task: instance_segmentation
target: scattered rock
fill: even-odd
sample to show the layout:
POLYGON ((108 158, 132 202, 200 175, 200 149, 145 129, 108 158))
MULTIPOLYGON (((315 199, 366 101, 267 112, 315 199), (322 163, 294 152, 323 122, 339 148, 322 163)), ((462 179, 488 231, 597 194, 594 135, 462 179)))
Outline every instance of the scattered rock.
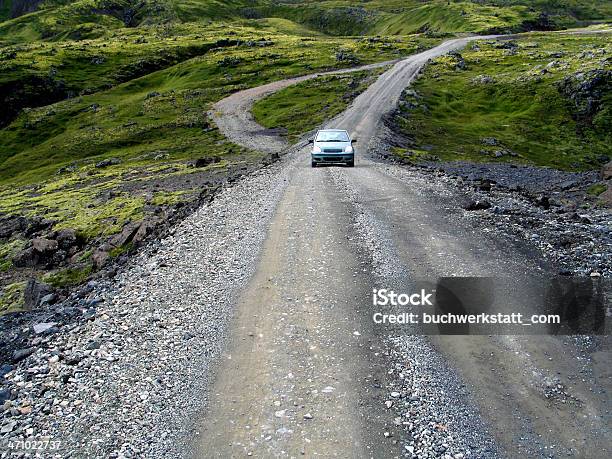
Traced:
POLYGON ((17 424, 18 423, 14 421, 10 421, 2 426, 0 429, 0 433, 2 434, 6 434, 11 433, 17 424))
POLYGON ((464 206, 464 209, 468 211, 472 211, 483 210, 491 208, 492 206, 490 202, 486 200, 473 200, 464 206))
POLYGON ((97 168, 105 168, 113 165, 117 165, 121 163, 121 160, 117 158, 107 158, 95 164, 96 169, 97 168))
POLYGON ((125 224, 121 232, 111 237, 109 243, 112 247, 112 248, 125 246, 127 244, 132 241, 135 235, 138 231, 140 227, 140 222, 129 222, 125 224))
POLYGON ((110 258, 110 254, 109 252, 112 248, 108 244, 104 244, 99 247, 93 252, 92 257, 92 261, 94 265, 97 269, 103 267, 110 258))
POLYGON ((199 158, 195 161, 194 166, 194 167, 199 168, 204 167, 220 162, 220 158, 215 156, 211 156, 209 157, 205 157, 199 158))
POLYGON ((473 84, 481 85, 492 84, 496 82, 495 78, 492 77, 487 75, 478 75, 471 80, 472 84, 473 84))
POLYGON ((56 322, 46 322, 42 323, 38 323, 33 326, 33 329, 36 334, 42 334, 48 331, 56 325, 57 325, 56 322))
POLYGON ((612 161, 610 161, 603 166, 601 170, 601 179, 605 181, 611 180, 612 178, 612 161))
POLYGON ((26 218, 22 216, 9 216, 7 217, 0 218, 0 238, 7 238, 25 230, 27 227, 28 223, 26 218))
POLYGON ((58 249, 59 246, 57 241, 45 238, 34 238, 30 243, 31 246, 19 252, 13 259, 13 263, 18 267, 32 267, 38 265, 45 264, 53 261, 53 256, 58 249))
POLYGON ((359 59, 356 55, 349 51, 345 49, 339 49, 339 50, 335 52, 335 59, 339 62, 348 63, 352 65, 355 65, 360 63, 359 59))
POLYGON ((66 228, 60 230, 57 234, 56 239, 58 243, 59 248, 64 249, 69 249, 77 244, 77 232, 73 229, 66 228))
POLYGON ((535 200, 535 204, 545 209, 549 209, 551 204, 550 201, 549 197, 545 195, 539 195, 535 200))
POLYGON ((496 146, 500 145, 500 143, 498 139, 493 137, 486 137, 481 139, 481 143, 484 145, 491 146, 496 146))
POLYGON ((148 217, 141 222, 137 230, 132 239, 133 243, 139 243, 145 240, 145 238, 153 232, 157 226, 161 223, 161 219, 157 217, 148 217))
POLYGON ((220 67, 235 67, 239 65, 242 61, 243 60, 238 57, 234 56, 225 56, 225 57, 218 61, 217 60, 217 65, 220 67))
POLYGON ((31 355, 36 351, 36 347, 29 347, 31 348, 26 348, 17 350, 13 353, 12 357, 13 363, 17 363, 31 355))

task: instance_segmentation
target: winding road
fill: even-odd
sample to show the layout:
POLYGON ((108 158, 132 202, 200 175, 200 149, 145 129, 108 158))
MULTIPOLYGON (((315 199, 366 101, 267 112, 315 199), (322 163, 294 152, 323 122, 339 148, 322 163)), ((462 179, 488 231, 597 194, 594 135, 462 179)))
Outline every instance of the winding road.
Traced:
MULTIPOLYGON (((408 292, 418 280, 443 276, 531 276, 553 271, 530 246, 482 230, 476 221, 466 218, 460 204, 463 194, 431 175, 372 160, 366 153, 378 140, 382 117, 396 106, 402 90, 409 85, 427 60, 464 46, 471 40, 497 38, 493 36, 455 39, 398 62, 377 64, 390 66, 350 107, 326 126, 346 129, 358 138, 356 168, 310 168, 307 146, 292 147, 257 124, 249 114, 253 102, 287 86, 321 74, 311 75, 277 82, 233 94, 215 105, 212 115, 223 134, 240 145, 272 153, 287 153, 280 160, 288 181, 275 209, 254 275, 244 288, 232 322, 229 342, 214 379, 207 410, 201 416, 193 446, 194 457, 451 457, 603 457, 610 454, 608 352, 600 351, 585 357, 585 349, 569 338, 542 336, 441 336, 425 338, 401 328, 395 329, 372 323, 371 289, 384 287, 408 292), (552 399, 545 393, 552 380, 564 387, 565 399, 552 399)), ((506 291, 507 301, 525 305, 538 286, 527 286, 521 291, 506 291)))

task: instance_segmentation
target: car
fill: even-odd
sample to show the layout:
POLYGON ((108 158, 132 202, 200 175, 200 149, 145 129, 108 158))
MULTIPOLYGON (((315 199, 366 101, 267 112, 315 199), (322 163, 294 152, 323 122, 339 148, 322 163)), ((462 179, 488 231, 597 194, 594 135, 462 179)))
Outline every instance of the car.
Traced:
POLYGON ((316 167, 320 164, 326 164, 343 163, 350 167, 354 167, 354 149, 352 145, 357 139, 352 139, 346 130, 336 129, 324 129, 317 132, 316 136, 309 141, 313 146, 311 154, 311 163, 312 167, 316 167))

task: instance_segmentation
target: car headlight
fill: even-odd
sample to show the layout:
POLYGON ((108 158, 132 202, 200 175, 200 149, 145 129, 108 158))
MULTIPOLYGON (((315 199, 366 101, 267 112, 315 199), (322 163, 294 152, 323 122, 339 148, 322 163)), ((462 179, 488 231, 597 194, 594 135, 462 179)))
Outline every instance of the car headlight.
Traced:
POLYGON ((346 153, 353 153, 353 147, 349 145, 349 146, 346 147, 344 151, 346 153))
POLYGON ((322 150, 321 149, 319 146, 314 146, 312 152, 315 153, 321 153, 322 150))

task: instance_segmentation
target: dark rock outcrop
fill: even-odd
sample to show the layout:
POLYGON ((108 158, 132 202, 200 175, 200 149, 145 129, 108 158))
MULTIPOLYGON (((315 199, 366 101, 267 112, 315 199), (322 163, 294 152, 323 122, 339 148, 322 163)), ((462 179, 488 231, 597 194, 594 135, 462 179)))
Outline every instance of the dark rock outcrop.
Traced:
POLYGON ((40 304, 42 299, 46 296, 52 293, 52 288, 48 285, 38 281, 34 279, 29 279, 26 284, 24 292, 24 309, 29 310, 37 308, 40 304))
POLYGON ((31 267, 48 263, 53 261, 54 254, 59 250, 59 243, 55 240, 44 238, 35 238, 30 242, 30 246, 20 252, 14 257, 13 262, 17 267, 31 267))
POLYGON ((28 224, 27 219, 21 216, 8 216, 0 219, 0 238, 8 238, 14 235, 23 231, 27 228, 28 224))
POLYGON ((571 101, 574 107, 574 116, 577 121, 584 124, 591 124, 593 118, 601 109, 604 95, 612 91, 612 70, 606 70, 597 69, 584 72, 579 72, 564 78, 559 84, 558 88, 561 94, 571 101))

